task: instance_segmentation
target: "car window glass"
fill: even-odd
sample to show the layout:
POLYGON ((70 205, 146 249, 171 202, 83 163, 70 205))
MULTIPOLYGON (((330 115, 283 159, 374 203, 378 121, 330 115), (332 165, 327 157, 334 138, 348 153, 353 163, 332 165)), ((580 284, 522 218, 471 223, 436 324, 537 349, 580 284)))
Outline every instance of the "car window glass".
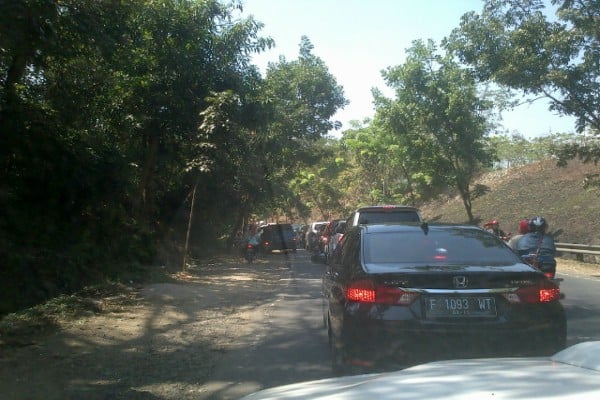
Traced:
POLYGON ((419 222, 418 214, 412 211, 406 212, 361 212, 359 219, 359 224, 375 224, 384 223, 407 222, 419 222))
POLYGON ((482 232, 478 234, 464 234, 460 232, 430 230, 428 236, 419 231, 401 232, 369 233, 365 235, 364 246, 364 263, 401 263, 424 264, 436 263, 443 264, 472 264, 481 265, 481 260, 485 260, 485 265, 512 265, 519 261, 515 254, 500 241, 482 232))
POLYGON ((345 265, 351 265, 359 260, 360 248, 360 232, 357 228, 346 233, 344 237, 344 242, 342 246, 341 258, 341 262, 345 265))

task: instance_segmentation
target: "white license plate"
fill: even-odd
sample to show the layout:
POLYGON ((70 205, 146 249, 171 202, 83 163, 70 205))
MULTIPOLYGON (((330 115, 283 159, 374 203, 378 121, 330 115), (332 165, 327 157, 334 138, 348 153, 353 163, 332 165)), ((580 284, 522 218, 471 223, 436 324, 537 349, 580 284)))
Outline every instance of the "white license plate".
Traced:
POLYGON ((494 297, 483 297, 475 296, 471 297, 453 296, 433 296, 425 298, 425 303, 426 317, 496 317, 496 306, 494 297))

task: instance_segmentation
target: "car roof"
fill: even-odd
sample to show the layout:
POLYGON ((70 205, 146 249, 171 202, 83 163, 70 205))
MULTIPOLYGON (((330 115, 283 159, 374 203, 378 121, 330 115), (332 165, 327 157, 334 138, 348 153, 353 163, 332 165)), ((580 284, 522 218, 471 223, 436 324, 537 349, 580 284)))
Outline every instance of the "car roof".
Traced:
POLYGON ((278 226, 283 227, 291 227, 293 230, 293 228, 292 224, 288 223, 268 223, 270 224, 262 225, 260 228, 270 227, 274 227, 278 226))
POLYGON ((360 225, 356 227, 368 233, 389 232, 393 232, 414 231, 426 229, 445 230, 451 230, 459 228, 462 229, 470 229, 484 231, 483 229, 477 226, 464 224, 440 223, 422 223, 414 222, 398 223, 393 222, 389 223, 366 225, 360 225))
POLYGON ((373 206, 367 206, 361 207, 356 210, 356 212, 375 211, 379 211, 383 210, 390 211, 398 210, 405 211, 418 211, 418 208, 412 206, 398 205, 375 205, 373 206))

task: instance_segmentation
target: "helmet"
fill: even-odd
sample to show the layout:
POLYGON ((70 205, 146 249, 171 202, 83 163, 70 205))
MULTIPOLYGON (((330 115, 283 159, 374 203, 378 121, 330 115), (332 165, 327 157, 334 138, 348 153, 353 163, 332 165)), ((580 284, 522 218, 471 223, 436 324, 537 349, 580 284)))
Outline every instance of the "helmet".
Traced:
POLYGON ((528 232, 529 230, 529 220, 525 219, 523 219, 519 221, 519 225, 518 230, 520 234, 524 234, 528 232))
POLYGON ((543 217, 537 216, 536 216, 529 221, 529 230, 532 232, 542 232, 542 233, 546 231, 548 225, 546 221, 543 217))

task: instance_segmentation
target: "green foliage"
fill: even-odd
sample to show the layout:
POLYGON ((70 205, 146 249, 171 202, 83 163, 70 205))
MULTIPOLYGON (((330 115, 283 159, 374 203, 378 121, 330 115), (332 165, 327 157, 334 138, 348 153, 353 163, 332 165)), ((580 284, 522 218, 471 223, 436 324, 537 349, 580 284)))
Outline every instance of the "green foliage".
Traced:
POLYGON ((472 219, 471 204, 472 196, 476 194, 469 186, 482 164, 487 164, 494 158, 486 144, 486 137, 489 126, 485 113, 493 107, 490 102, 479 97, 475 81, 469 72, 458 65, 449 55, 440 56, 433 42, 416 41, 408 51, 406 63, 389 69, 382 74, 388 85, 395 90, 396 98, 392 101, 379 98, 377 111, 387 132, 388 147, 397 150, 395 159, 413 191, 412 178, 417 172, 424 173, 437 185, 449 185, 457 189, 463 200, 467 214, 472 219), (389 143, 394 143, 396 147, 389 147, 389 143))
POLYGON ((597 0, 572 1, 568 0, 555 0, 551 3, 556 10, 556 18, 551 21, 548 15, 552 12, 542 0, 513 1, 505 0, 487 0, 481 13, 470 12, 462 17, 460 27, 455 29, 444 45, 458 54, 461 60, 471 65, 475 74, 483 81, 491 80, 524 93, 549 98, 552 109, 577 118, 576 130, 581 133, 587 128, 598 130, 600 126, 600 86, 598 82, 600 39, 597 20, 600 16, 600 9, 597 0))
POLYGON ((312 44, 303 37, 298 60, 271 65, 265 80, 250 62, 250 55, 272 46, 273 40, 258 36, 263 25, 252 18, 238 18, 242 3, 211 0, 151 0, 110 2, 73 0, 21 0, 0 2, 0 205, 5 217, 0 220, 0 260, 2 279, 0 285, 0 313, 64 292, 72 292, 91 281, 122 276, 133 265, 155 263, 161 241, 182 242, 190 207, 195 206, 193 240, 207 249, 216 248, 224 234, 237 230, 250 215, 271 211, 308 213, 299 193, 292 191, 289 182, 301 168, 316 164, 322 155, 314 150, 315 142, 337 125, 329 120, 347 100, 322 60, 311 54, 312 44), (191 204, 191 191, 197 186, 196 205, 191 204))
POLYGON ((351 129, 344 132, 342 140, 343 146, 349 150, 352 162, 356 168, 356 173, 354 174, 353 185, 361 189, 355 194, 354 199, 358 206, 368 204, 384 203, 382 187, 384 179, 383 174, 383 166, 386 151, 377 134, 377 129, 372 123, 370 126, 351 129))
MULTIPOLYGON (((249 54, 270 45, 273 41, 257 37, 260 24, 251 19, 234 21, 232 16, 235 9, 215 1, 108 2, 25 0, 0 3, 0 207, 5 215, 0 221, 1 312, 64 292, 72 292, 88 282, 122 275, 122 265, 154 262, 156 243, 173 228, 192 174, 188 167, 201 156, 197 150, 206 141, 196 136, 209 93, 228 89, 242 92, 261 78, 249 62, 249 54)), ((241 152, 247 144, 245 140, 233 145, 241 152)), ((222 148, 228 144, 217 140, 222 148)))
MULTIPOLYGON (((321 59, 312 54, 312 45, 307 37, 303 37, 300 44, 298 60, 289 61, 281 57, 279 62, 270 64, 260 93, 265 109, 266 121, 260 132, 261 146, 259 153, 262 158, 263 175, 265 179, 263 186, 271 200, 267 205, 283 214, 287 214, 294 208, 299 211, 305 209, 304 201, 316 201, 314 191, 304 192, 309 187, 298 183, 305 179, 303 175, 319 162, 328 153, 326 142, 319 141, 338 125, 330 120, 337 111, 347 103, 342 90, 321 59)), ((331 199, 320 199, 318 204, 331 203, 331 199)), ((331 197, 333 192, 324 193, 324 197, 331 197)))
MULTIPOLYGON (((472 66, 473 72, 482 81, 492 81, 509 88, 519 90, 525 94, 550 99, 550 109, 576 118, 576 132, 581 133, 586 132, 597 135, 600 130, 600 84, 598 79, 600 68, 600 35, 598 29, 598 20, 600 16, 600 5, 597 0, 553 0, 551 8, 542 0, 513 1, 505 0, 487 0, 480 15, 474 12, 463 15, 460 25, 445 43, 448 49, 455 51, 462 61, 472 66), (549 16, 555 10, 555 18, 549 16)), ((589 161, 594 160, 595 148, 567 143, 562 150, 556 150, 563 163, 570 159, 578 158, 589 161)), ((589 182, 597 181, 591 176, 589 182)))
POLYGON ((315 140, 339 126, 330 120, 337 110, 347 104, 343 91, 320 58, 311 53, 312 45, 307 37, 301 39, 299 59, 292 61, 288 61, 281 57, 278 63, 270 64, 267 71, 265 91, 265 97, 270 102, 276 123, 272 124, 270 128, 280 139, 295 140, 305 139, 315 140))
MULTIPOLYGON (((302 167, 297 173, 296 177, 290 181, 290 189, 301 199, 302 203, 308 205, 315 210, 314 218, 321 219, 328 219, 337 218, 340 214, 341 206, 340 201, 344 196, 339 183, 340 174, 346 169, 346 163, 343 157, 338 156, 340 151, 339 146, 332 146, 327 140, 322 140, 317 142, 313 148, 319 161, 315 164, 302 167)), ((307 220, 311 217, 310 212, 304 212, 299 214, 307 220)))
POLYGON ((496 155, 497 168, 507 168, 524 165, 538 161, 546 160, 556 154, 556 148, 565 143, 570 143, 578 137, 574 134, 554 134, 548 136, 540 137, 536 137, 529 140, 521 135, 514 135, 510 136, 504 135, 496 135, 489 138, 489 142, 490 150, 494 151, 496 155))
POLYGON ((481 197, 485 195, 491 191, 490 187, 486 185, 478 183, 475 183, 471 192, 471 199, 474 200, 481 197))

